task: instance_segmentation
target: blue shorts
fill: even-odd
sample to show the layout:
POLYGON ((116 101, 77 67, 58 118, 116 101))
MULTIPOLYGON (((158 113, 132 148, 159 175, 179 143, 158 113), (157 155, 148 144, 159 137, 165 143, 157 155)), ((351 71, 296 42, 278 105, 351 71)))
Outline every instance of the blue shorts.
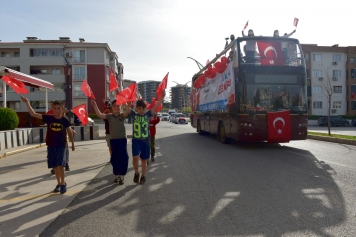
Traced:
POLYGON ((64 147, 55 147, 47 146, 47 158, 48 168, 54 168, 58 166, 63 166, 63 168, 66 164, 66 148, 64 147))
POLYGON ((148 139, 138 140, 140 139, 132 139, 132 152, 133 156, 138 156, 142 159, 145 160, 149 159, 150 155, 150 140, 148 139))

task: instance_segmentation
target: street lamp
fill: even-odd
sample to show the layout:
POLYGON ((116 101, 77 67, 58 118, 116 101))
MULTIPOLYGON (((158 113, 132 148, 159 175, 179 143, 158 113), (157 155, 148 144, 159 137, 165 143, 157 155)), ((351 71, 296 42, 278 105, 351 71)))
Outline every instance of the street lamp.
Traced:
POLYGON ((203 65, 193 58, 189 57, 186 57, 195 61, 200 71, 204 66, 203 65))
POLYGON ((173 81, 173 82, 177 84, 178 87, 180 87, 180 93, 184 95, 182 95, 183 97, 183 106, 182 106, 183 108, 186 107, 186 89, 184 89, 188 86, 186 85, 192 81, 189 81, 183 84, 181 84, 177 82, 173 81), (182 92, 183 89, 183 94, 182 92))

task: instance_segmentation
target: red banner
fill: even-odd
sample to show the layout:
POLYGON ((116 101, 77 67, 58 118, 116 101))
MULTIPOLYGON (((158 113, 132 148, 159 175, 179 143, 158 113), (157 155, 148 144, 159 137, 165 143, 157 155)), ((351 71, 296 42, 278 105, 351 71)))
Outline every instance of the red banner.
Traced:
POLYGON ((278 143, 289 142, 291 138, 290 116, 290 112, 291 111, 287 110, 286 111, 276 112, 269 112, 267 113, 268 133, 268 142, 273 143, 278 143))
POLYGON ((88 112, 87 114, 86 104, 81 104, 83 105, 80 105, 76 107, 71 110, 78 118, 82 123, 84 125, 88 124, 88 112))
POLYGON ((81 89, 85 95, 89 98, 95 99, 95 97, 86 79, 85 78, 81 86, 81 89))
POLYGON ((116 78, 112 69, 111 67, 110 72, 110 90, 109 88, 110 92, 111 92, 119 88, 119 86, 118 86, 116 78))
POLYGON ((296 27, 297 27, 299 20, 298 18, 294 18, 293 26, 294 25, 296 27))
POLYGON ((261 65, 268 66, 283 66, 285 63, 284 55, 279 42, 257 42, 258 48, 260 53, 261 61, 261 65))
POLYGON ((245 30, 246 29, 248 25, 248 20, 245 25, 243 30, 245 30))
POLYGON ((167 86, 168 80, 168 78, 169 72, 168 72, 162 81, 159 85, 156 91, 156 93, 158 100, 160 100, 162 96, 163 90, 165 90, 167 86))
POLYGON ((136 82, 135 82, 128 87, 123 90, 118 94, 117 93, 116 100, 116 104, 118 105, 123 104, 129 102, 135 101, 137 100, 136 96, 137 92, 136 82))
POLYGON ((29 91, 25 88, 25 84, 22 82, 14 78, 7 75, 6 75, 2 77, 2 80, 13 89, 16 93, 21 94, 27 94, 29 91))

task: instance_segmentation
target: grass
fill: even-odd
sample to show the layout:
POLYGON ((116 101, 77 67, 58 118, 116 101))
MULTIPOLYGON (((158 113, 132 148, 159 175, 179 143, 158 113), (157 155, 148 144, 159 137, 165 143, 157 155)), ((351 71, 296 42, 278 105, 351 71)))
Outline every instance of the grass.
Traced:
POLYGON ((341 138, 343 139, 356 140, 356 136, 342 135, 336 134, 332 134, 329 136, 328 133, 326 133, 312 132, 308 131, 308 135, 323 136, 328 137, 341 138))

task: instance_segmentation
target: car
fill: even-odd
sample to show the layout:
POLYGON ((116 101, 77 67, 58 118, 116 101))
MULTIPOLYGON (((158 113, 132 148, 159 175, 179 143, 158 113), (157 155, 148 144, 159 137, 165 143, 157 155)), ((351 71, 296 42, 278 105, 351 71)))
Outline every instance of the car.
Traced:
POLYGON ((188 117, 186 115, 182 114, 176 114, 173 120, 174 123, 177 124, 188 124, 188 117))
POLYGON ((356 126, 356 118, 354 118, 353 120, 352 118, 351 124, 354 126, 356 126))
POLYGON ((174 120, 175 116, 179 113, 171 113, 169 119, 170 122, 174 122, 174 120))
MULTIPOLYGON (((350 125, 348 121, 345 119, 339 116, 330 116, 330 126, 348 126, 350 125)), ((328 116, 320 116, 318 120, 318 125, 321 126, 327 126, 328 124, 328 116)))
POLYGON ((162 113, 161 118, 160 116, 161 121, 169 121, 169 114, 167 113, 162 113))

